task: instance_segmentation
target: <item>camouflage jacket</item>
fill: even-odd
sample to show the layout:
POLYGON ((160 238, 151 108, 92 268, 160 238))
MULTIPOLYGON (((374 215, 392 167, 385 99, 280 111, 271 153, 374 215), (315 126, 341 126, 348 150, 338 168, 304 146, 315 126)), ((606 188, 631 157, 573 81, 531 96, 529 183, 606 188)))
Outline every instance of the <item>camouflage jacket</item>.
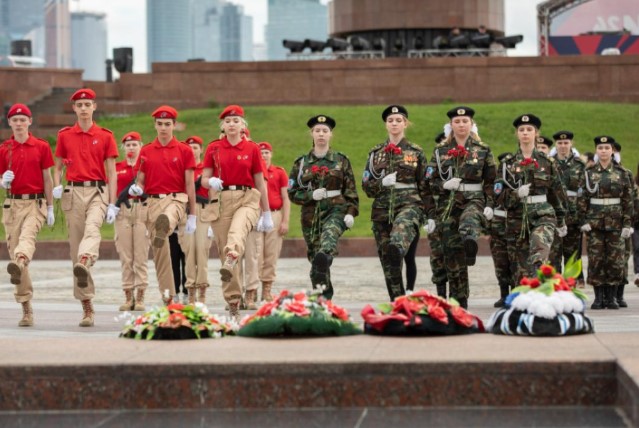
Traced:
POLYGON ((362 180, 362 186, 367 196, 374 199, 371 216, 372 221, 386 221, 392 193, 394 202, 394 208, 400 211, 403 207, 418 205, 422 213, 429 206, 433 204, 429 187, 425 179, 426 157, 421 147, 411 143, 405 137, 396 145, 401 153, 394 153, 386 149, 388 141, 372 148, 369 153, 362 180), (407 185, 407 188, 399 188, 383 187, 382 180, 385 176, 397 171, 397 182, 400 186, 407 185))
POLYGON ((345 155, 329 149, 325 157, 319 158, 315 156, 312 149, 309 153, 296 159, 289 175, 288 188, 289 197, 292 202, 303 206, 302 213, 303 217, 309 213, 313 215, 316 204, 320 203, 323 210, 333 206, 343 208, 344 214, 350 214, 355 218, 359 212, 359 200, 352 168, 349 160, 345 155), (312 195, 313 191, 320 188, 325 188, 329 192, 339 192, 339 194, 320 201, 313 200, 312 195), (321 167, 327 167, 326 174, 318 171, 321 167))
POLYGON ((560 160, 556 157, 553 157, 562 183, 567 196, 567 209, 566 224, 576 224, 581 225, 584 221, 579 217, 581 212, 578 207, 578 198, 582 196, 585 179, 584 173, 586 165, 579 157, 571 153, 569 157, 565 160, 560 160))
POLYGON ((481 141, 477 141, 469 137, 464 146, 468 153, 463 159, 449 155, 449 151, 458 147, 454 139, 450 142, 444 141, 436 146, 426 172, 426 177, 430 182, 433 193, 439 196, 441 201, 443 196, 447 199, 450 191, 443 189, 443 183, 454 176, 462 179, 462 184, 480 185, 482 190, 472 191, 455 191, 455 203, 463 205, 466 200, 477 199, 483 199, 486 207, 494 208, 494 193, 493 188, 496 175, 496 167, 492 152, 489 146, 481 141))
POLYGON ((534 149, 528 165, 521 165, 526 162, 520 148, 515 154, 505 157, 500 166, 499 176, 495 183, 495 194, 505 193, 503 199, 505 208, 509 211, 509 218, 511 210, 517 216, 522 216, 524 203, 529 216, 539 217, 549 215, 556 217, 557 225, 561 226, 565 225, 567 198, 556 165, 555 160, 534 149), (518 196, 518 188, 525 184, 530 184, 529 195, 525 200, 518 196), (546 202, 529 203, 530 197, 546 195, 546 202))
POLYGON ((583 196, 580 200, 580 208, 583 214, 584 224, 588 223, 592 228, 607 231, 619 231, 623 228, 631 227, 633 223, 634 211, 634 185, 629 171, 613 161, 606 169, 599 162, 585 170, 585 184, 583 196))

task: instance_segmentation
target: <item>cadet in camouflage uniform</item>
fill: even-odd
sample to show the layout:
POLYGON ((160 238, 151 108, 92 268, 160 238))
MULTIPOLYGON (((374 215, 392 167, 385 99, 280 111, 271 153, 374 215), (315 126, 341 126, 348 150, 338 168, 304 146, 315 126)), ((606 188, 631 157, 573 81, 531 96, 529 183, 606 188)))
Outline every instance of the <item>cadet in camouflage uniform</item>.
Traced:
MULTIPOLYGON (((500 288, 500 299, 494 303, 494 307, 503 307, 505 299, 514 285, 514 275, 515 259, 509 251, 506 229, 507 221, 507 212, 504 207, 504 203, 503 199, 505 194, 503 191, 503 184, 497 183, 495 188, 494 215, 489 225, 490 237, 490 248, 495 270, 496 277, 500 288)), ((505 159, 514 156, 510 153, 503 153, 497 157, 500 163, 505 159)))
POLYGON ((336 122, 330 117, 323 114, 309 118, 307 125, 311 130, 313 141, 313 149, 307 154, 296 159, 289 175, 288 192, 291 202, 302 206, 301 215, 302 232, 307 246, 307 255, 312 264, 310 274, 313 288, 322 287, 324 297, 331 299, 333 295, 333 289, 330 277, 330 268, 333 258, 338 253, 337 248, 338 240, 345 230, 351 228, 358 213, 358 198, 355 181, 350 162, 346 156, 330 149, 330 141, 336 122))
POLYGON ((582 232, 587 233, 588 271, 588 282, 595 288, 595 300, 592 305, 591 309, 619 309, 616 299, 617 288, 623 283, 626 245, 625 241, 629 239, 633 232, 632 223, 634 214, 632 185, 628 172, 612 159, 614 138, 609 136, 599 136, 594 139, 599 162, 585 170, 585 185, 583 196, 580 200, 580 208, 583 214, 582 232))
POLYGON ((536 115, 528 114, 517 117, 513 122, 519 142, 519 149, 514 155, 506 157, 501 164, 498 179, 495 185, 495 193, 506 192, 504 196, 504 205, 507 211, 507 225, 508 249, 516 258, 515 280, 517 285, 523 276, 533 276, 540 265, 548 259, 555 231, 563 238, 567 232, 565 224, 566 196, 554 161, 535 149, 535 143, 542 122, 536 115))
POLYGON ((425 180, 426 158, 421 148, 409 142, 405 137, 404 132, 409 123, 407 110, 401 105, 390 105, 381 113, 388 132, 388 140, 372 148, 363 174, 362 185, 368 197, 374 198, 371 216, 373 230, 389 296, 391 301, 397 297, 405 294, 402 275, 402 259, 417 234, 424 215, 424 208, 432 205, 429 188, 425 180))
MULTIPOLYGON (((448 297, 446 288, 447 280, 447 276, 446 267, 444 263, 444 255, 441 240, 440 228, 435 228, 435 230, 428 234, 428 240, 431 250, 429 259, 432 273, 432 282, 436 285, 437 294, 444 298, 448 297)), ((446 136, 444 132, 441 132, 435 139, 435 143, 438 144, 446 140, 446 136)), ((438 196, 434 196, 434 202, 437 206, 439 198, 438 196)))
MULTIPOLYGON (((568 131, 559 131, 553 135, 556 145, 556 153, 552 156, 554 160, 567 196, 567 211, 565 220, 567 228, 567 235, 563 238, 555 234, 550 256, 550 262, 558 271, 562 271, 562 258, 564 263, 574 254, 576 254, 576 260, 580 260, 582 252, 582 235, 580 228, 583 221, 580 217, 581 213, 578 208, 578 198, 582 195, 585 179, 584 173, 585 169, 585 163, 572 149, 573 132, 568 131)), ((577 280, 578 288, 584 288, 583 271, 577 280)))
POLYGON ((445 141, 436 146, 426 174, 431 183, 432 192, 439 197, 437 208, 428 213, 429 222, 436 218, 437 227, 440 228, 441 239, 451 296, 457 300, 466 309, 469 293, 468 272, 467 267, 475 264, 477 249, 477 241, 485 220, 491 220, 493 216, 493 188, 496 170, 492 153, 488 145, 482 142, 477 134, 472 132, 474 112, 472 108, 461 106, 447 111, 452 131, 445 141))

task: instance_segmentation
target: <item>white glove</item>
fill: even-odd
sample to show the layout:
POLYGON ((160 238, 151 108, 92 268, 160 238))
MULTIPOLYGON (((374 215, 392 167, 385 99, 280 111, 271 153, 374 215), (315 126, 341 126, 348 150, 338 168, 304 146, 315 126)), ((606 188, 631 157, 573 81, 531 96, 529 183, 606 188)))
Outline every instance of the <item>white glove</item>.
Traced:
POLYGON ((435 220, 431 219, 429 219, 428 218, 427 223, 424 227, 424 230, 428 233, 432 233, 435 231, 436 225, 435 220))
POLYGON ((8 170, 3 173, 2 178, 2 187, 6 188, 10 187, 12 181, 14 180, 15 176, 13 172, 14 171, 8 170))
POLYGON ((386 175, 382 180, 382 184, 385 188, 386 187, 394 186, 397 181, 397 172, 393 172, 393 173, 386 175))
POLYGON ((566 225, 565 225, 556 229, 557 233, 557 235, 561 238, 565 237, 567 234, 568 230, 566 225))
POLYGON ((63 186, 61 185, 57 186, 55 186, 52 190, 53 198, 56 199, 60 199, 62 196, 63 190, 63 186))
POLYGON ((520 186, 517 191, 519 198, 525 198, 529 195, 530 189, 530 184, 527 184, 520 186))
POLYGON ((220 192, 218 191, 222 191, 223 187, 223 180, 217 177, 211 177, 208 181, 209 187, 214 190, 220 192))
POLYGON ((344 222, 347 228, 350 229, 353 227, 354 223, 354 218, 351 214, 347 214, 344 218, 344 222))
POLYGON ((314 189, 312 196, 313 200, 319 201, 326 198, 327 197, 327 193, 325 188, 320 188, 315 190, 314 189))
POLYGON ((494 211, 493 209, 489 207, 485 207, 483 213, 483 214, 488 221, 492 220, 494 215, 494 211))
POLYGON ((590 225, 588 223, 581 226, 580 230, 585 233, 590 232, 592 229, 590 225))
POLYGON ((213 230, 211 226, 208 227, 207 235, 208 239, 213 239, 214 235, 214 234, 213 230))
POLYGON ((462 181, 461 178, 455 177, 448 180, 443 183, 443 188, 446 190, 458 190, 462 181))
POLYGON ((262 228, 264 232, 270 232, 274 227, 270 211, 264 211, 262 214, 261 218, 262 222, 262 228))
POLYGON ((256 231, 259 232, 264 232, 263 220, 263 216, 261 214, 260 216, 257 223, 256 227, 256 231))
POLYGON ((121 209, 117 207, 113 204, 109 204, 107 209, 106 218, 106 223, 108 224, 112 224, 115 220, 116 217, 120 210, 121 209))
POLYGON ((192 234, 195 232, 196 228, 196 222, 197 218, 196 215, 188 215, 186 224, 185 233, 188 234, 192 234))
POLYGON ((626 228, 622 228, 621 234, 621 238, 626 239, 630 238, 630 236, 634 233, 634 229, 632 227, 628 227, 626 228))
POLYGON ((49 226, 53 226, 55 222, 54 208, 51 204, 50 206, 47 206, 47 225, 49 226))
POLYGON ((136 184, 135 183, 131 185, 128 191, 129 195, 132 196, 136 197, 137 196, 141 196, 144 192, 142 188, 136 184))

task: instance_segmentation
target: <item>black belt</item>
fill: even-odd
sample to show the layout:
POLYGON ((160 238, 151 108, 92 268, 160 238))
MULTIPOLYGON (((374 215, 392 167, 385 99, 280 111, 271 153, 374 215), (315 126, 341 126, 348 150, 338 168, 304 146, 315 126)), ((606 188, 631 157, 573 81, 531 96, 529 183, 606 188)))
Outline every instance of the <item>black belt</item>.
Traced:
POLYGON ((175 197, 178 193, 176 192, 172 192, 174 193, 162 194, 155 194, 147 195, 151 198, 160 199, 162 199, 168 196, 173 196, 175 197))
POLYGON ((92 187, 105 186, 106 182, 101 180, 98 180, 94 181, 71 181, 67 184, 73 187, 92 187))
POLYGON ((35 194, 7 194, 7 198, 12 199, 29 200, 42 199, 45 197, 44 193, 39 193, 35 194))
POLYGON ((224 186, 221 191, 236 190, 249 190, 253 188, 252 186, 238 185, 233 185, 229 186, 224 186))

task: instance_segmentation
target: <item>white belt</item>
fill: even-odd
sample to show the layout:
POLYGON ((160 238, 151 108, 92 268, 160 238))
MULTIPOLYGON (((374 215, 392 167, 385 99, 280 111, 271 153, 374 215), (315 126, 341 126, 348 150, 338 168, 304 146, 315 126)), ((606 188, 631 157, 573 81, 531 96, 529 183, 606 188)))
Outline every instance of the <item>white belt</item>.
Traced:
POLYGON ((494 216, 505 218, 507 218, 507 213, 505 210, 495 209, 493 211, 494 216))
POLYGON ((330 191, 326 191, 326 197, 329 198, 335 197, 341 195, 341 190, 328 190, 330 191))
POLYGON ((394 188, 397 189, 414 189, 416 188, 416 184, 414 183, 410 184, 397 182, 394 184, 394 188))
POLYGON ((456 190, 461 191, 482 191, 483 189, 481 184, 477 183, 461 183, 458 189, 456 190))
POLYGON ((579 194, 575 191, 567 190, 566 193, 568 197, 577 197, 578 195, 579 194))
POLYGON ((529 196, 526 198, 526 202, 530 204, 543 203, 547 201, 547 199, 546 195, 536 195, 534 196, 529 196))
POLYGON ((589 202, 593 205, 601 205, 605 206, 610 205, 618 205, 622 202, 620 198, 591 198, 589 202))

